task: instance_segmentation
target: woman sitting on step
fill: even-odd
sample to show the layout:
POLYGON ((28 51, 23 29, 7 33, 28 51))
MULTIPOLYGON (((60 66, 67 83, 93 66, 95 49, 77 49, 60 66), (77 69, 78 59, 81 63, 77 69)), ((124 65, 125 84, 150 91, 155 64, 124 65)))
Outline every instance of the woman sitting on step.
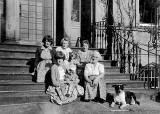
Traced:
POLYGON ((46 92, 48 94, 51 96, 51 102, 56 103, 60 105, 68 103, 73 101, 76 100, 78 95, 83 95, 84 91, 84 89, 76 83, 72 82, 72 80, 65 79, 73 76, 77 76, 74 74, 72 76, 72 73, 66 71, 70 70, 68 68, 64 62, 65 56, 63 52, 59 51, 57 51, 56 54, 55 59, 56 57, 56 64, 54 64, 51 68, 51 75, 52 85, 49 86, 46 92), (70 88, 71 87, 73 88, 70 88))
POLYGON ((98 62, 101 58, 101 56, 99 52, 98 51, 94 51, 91 57, 91 62, 87 64, 86 64, 84 72, 85 84, 85 100, 87 101, 94 100, 98 100, 100 102, 104 102, 106 99, 106 87, 103 79, 104 75, 104 65, 103 65, 98 62))
POLYGON ((68 46, 69 46, 69 38, 65 38, 67 37, 63 38, 61 41, 61 44, 62 46, 56 48, 56 51, 62 51, 65 55, 65 60, 68 61, 69 59, 69 53, 73 52, 72 51, 68 46))
POLYGON ((77 74, 79 75, 80 81, 80 85, 84 86, 84 69, 86 64, 90 62, 91 58, 92 52, 93 51, 89 50, 89 44, 88 40, 83 40, 82 45, 82 49, 78 51, 77 58, 80 64, 78 65, 77 74))
POLYGON ((53 42, 52 43, 52 39, 51 36, 47 35, 42 39, 43 46, 42 44, 42 46, 37 48, 35 56, 35 63, 36 77, 36 79, 37 77, 36 82, 44 82, 45 80, 46 75, 53 63, 54 65, 55 61, 55 57, 54 57, 56 52, 54 48, 51 46, 53 42))

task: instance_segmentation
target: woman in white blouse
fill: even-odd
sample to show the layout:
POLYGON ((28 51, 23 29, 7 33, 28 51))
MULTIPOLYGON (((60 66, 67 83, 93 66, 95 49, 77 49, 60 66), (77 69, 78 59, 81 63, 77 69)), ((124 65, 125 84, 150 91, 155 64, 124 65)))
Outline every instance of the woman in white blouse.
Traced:
POLYGON ((64 53, 65 55, 65 60, 67 60, 68 62, 69 58, 69 53, 73 52, 72 51, 69 47, 69 42, 68 38, 64 38, 61 40, 61 44, 62 46, 56 48, 56 51, 60 51, 64 53))
POLYGON ((104 71, 104 65, 103 65, 98 62, 101 58, 101 56, 99 52, 95 51, 94 51, 91 57, 91 62, 87 64, 86 64, 84 73, 85 81, 85 100, 88 101, 93 100, 97 100, 101 102, 104 102, 106 99, 106 89, 104 81, 103 83, 104 71))

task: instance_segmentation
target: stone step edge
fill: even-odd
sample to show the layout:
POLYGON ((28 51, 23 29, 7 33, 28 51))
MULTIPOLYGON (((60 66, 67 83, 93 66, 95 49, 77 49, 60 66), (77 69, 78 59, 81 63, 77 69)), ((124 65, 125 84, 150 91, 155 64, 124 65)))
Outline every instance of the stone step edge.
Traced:
POLYGON ((23 58, 25 57, 21 58, 23 57, 17 57, 19 58, 15 57, 10 58, 8 57, 1 57, 0 55, 0 60, 31 60, 28 58, 23 58))
MULTIPOLYGON (((118 73, 111 73, 105 72, 104 76, 105 75, 108 76, 108 75, 112 76, 116 76, 119 75, 124 76, 122 75, 127 76, 131 74, 118 73)), ((29 76, 33 75, 31 73, 27 73, 23 74, 25 73, 19 73, 11 74, 5 73, 7 74, 1 73, 0 72, 0 76, 5 75, 31 75, 29 76)))
MULTIPOLYGON (((0 45, 4 45, 8 46, 6 45, 16 46, 29 47, 38 47, 42 45, 38 45, 28 44, 30 43, 26 44, 14 43, 0 43, 0 45)), ((82 47, 69 47, 72 49, 82 49, 82 47)), ((89 50, 99 50, 99 48, 89 48, 89 50)), ((53 46, 55 48, 60 46, 53 46)))
POLYGON ((125 79, 127 80, 120 80, 116 81, 112 80, 105 80, 105 83, 109 84, 112 83, 120 84, 125 83, 145 83, 145 81, 133 80, 125 79))
POLYGON ((25 97, 34 96, 49 96, 43 91, 24 91, 26 92, 22 91, 24 92, 4 92, 0 94, 0 97, 10 97, 8 96, 12 97, 16 97, 14 96, 12 95, 18 95, 17 98, 19 96, 23 97, 27 96, 25 97))
MULTIPOLYGON (((8 64, 10 65, 6 64, 0 64, 0 67, 20 67, 29 68, 30 66, 29 65, 21 64, 8 64)), ((119 67, 113 66, 106 66, 103 68, 108 69, 119 69, 119 67)))
POLYGON ((30 66, 29 65, 21 64, 0 64, 0 67, 18 67, 29 68, 30 66))
MULTIPOLYGON (((0 56, 0 59, 5 60, 30 60, 30 58, 20 57, 12 57, 12 58, 0 56)), ((98 62, 112 62, 112 60, 101 60, 98 62)))
MULTIPOLYGON (((16 85, 21 84, 19 85, 24 84, 30 84, 39 85, 43 85, 46 84, 42 82, 38 83, 34 82, 30 80, 22 80, 24 81, 20 80, 13 80, 15 81, 11 80, 0 80, 0 85, 4 85, 13 84, 14 85, 15 84, 16 85)), ((120 79, 116 80, 111 79, 107 79, 106 78, 105 83, 109 84, 112 83, 122 84, 120 83, 144 83, 144 81, 135 80, 123 79, 125 80, 120 79)))
POLYGON ((10 90, 8 91, 4 90, 2 91, 1 89, 0 94, 5 93, 19 93, 32 92, 44 92, 45 94, 45 90, 39 89, 40 90, 36 89, 38 90, 10 90))
POLYGON ((33 50, 10 50, 4 49, 0 49, 0 52, 6 52, 19 53, 35 53, 36 51, 37 50, 31 51, 33 50))

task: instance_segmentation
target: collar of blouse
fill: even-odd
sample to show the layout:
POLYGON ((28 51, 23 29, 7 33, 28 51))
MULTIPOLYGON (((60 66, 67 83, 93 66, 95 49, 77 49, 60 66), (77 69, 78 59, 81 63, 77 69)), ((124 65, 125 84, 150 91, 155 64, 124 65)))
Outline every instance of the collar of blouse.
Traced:
POLYGON ((42 45, 41 49, 48 49, 52 50, 52 47, 50 46, 46 48, 43 46, 42 45))

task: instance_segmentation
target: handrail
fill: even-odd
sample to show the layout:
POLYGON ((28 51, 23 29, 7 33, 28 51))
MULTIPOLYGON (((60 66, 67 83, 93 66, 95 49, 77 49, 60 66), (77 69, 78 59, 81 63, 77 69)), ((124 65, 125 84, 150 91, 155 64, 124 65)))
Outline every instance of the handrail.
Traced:
MULTIPOLYGON (((106 21, 101 21, 99 22, 98 22, 94 25, 93 25, 96 30, 96 44, 97 48, 104 49, 106 49, 107 42, 107 38, 108 36, 106 31, 108 30, 108 27, 111 27, 113 33, 112 44, 112 53, 109 53, 112 55, 112 59, 113 61, 117 61, 117 64, 120 68, 120 72, 123 73, 129 73, 130 75, 130 79, 133 80, 140 80, 141 78, 141 74, 144 74, 142 73, 147 71, 143 69, 141 57, 146 55, 147 58, 151 55, 154 56, 160 56, 159 54, 153 52, 152 53, 150 49, 149 51, 150 45, 148 45, 148 50, 141 47, 140 48, 141 44, 139 43, 135 43, 133 33, 133 28, 131 27, 129 27, 122 29, 124 27, 119 26, 109 25, 106 24, 106 21), (143 50, 143 54, 142 52, 143 50)), ((150 79, 151 78, 148 74, 147 76, 145 75, 147 81, 148 87, 149 88, 151 87, 150 82, 151 84, 150 79)), ((157 65, 155 65, 154 70, 157 74, 157 65)), ((154 82, 155 85, 154 85, 156 89, 157 82, 154 82)), ((156 75, 155 73, 153 79, 156 79, 156 75)), ((145 32, 149 32, 150 34, 150 30, 145 32)), ((148 71, 146 72, 149 72, 149 68, 147 69, 148 71)), ((149 58, 148 58, 148 62, 149 60, 149 58)), ((149 64, 149 63, 150 62, 146 63, 149 64)), ((135 32, 135 29, 134 30, 135 32)))

